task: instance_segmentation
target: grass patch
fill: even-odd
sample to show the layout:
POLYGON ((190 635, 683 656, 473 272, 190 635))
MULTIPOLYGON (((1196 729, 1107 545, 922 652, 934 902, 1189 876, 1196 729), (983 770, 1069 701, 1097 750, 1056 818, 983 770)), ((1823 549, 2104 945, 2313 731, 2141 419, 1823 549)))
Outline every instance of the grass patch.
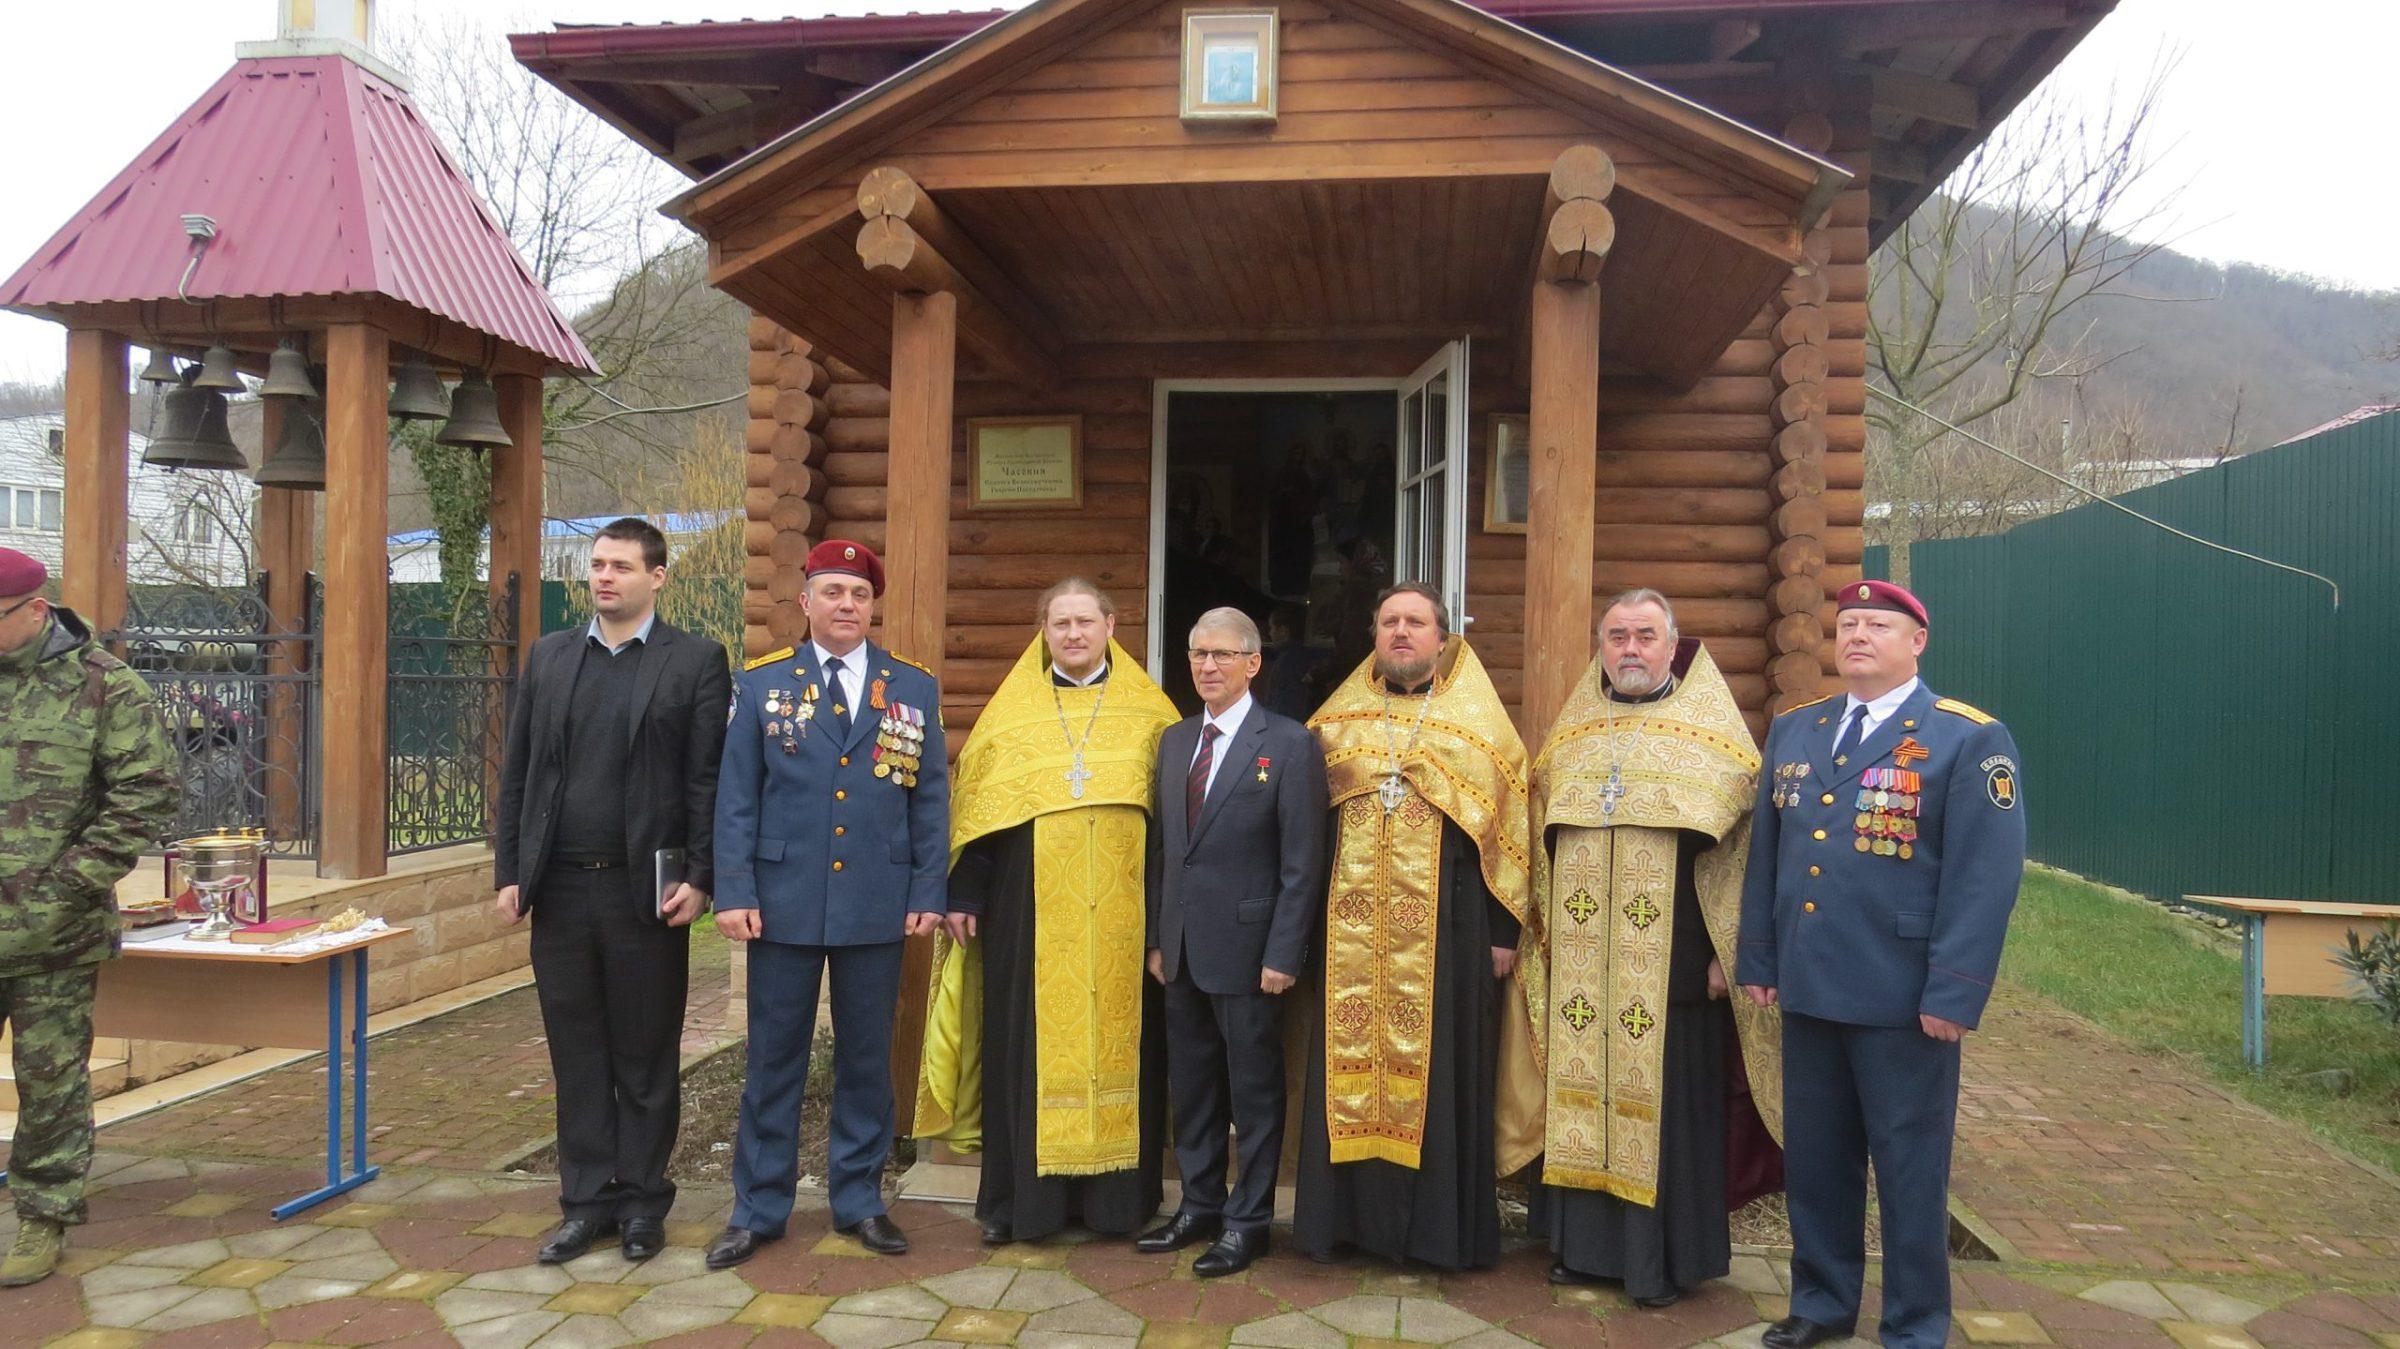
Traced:
POLYGON ((2201 1064, 2222 1084, 2279 1116, 2298 1122, 2337 1146, 2392 1170, 2400 1170, 2400 1037, 2362 1004, 2328 999, 2272 997, 2267 1010, 2268 1061, 2264 1075, 2250 1072, 2240 1058, 2240 945, 2216 930, 2174 915, 2156 904, 2046 869, 2029 868, 2008 939, 2002 975, 2092 1021, 2147 1052, 2177 1055, 2201 1064), (2337 1067, 2354 1075, 2350 1096, 2334 1097, 2297 1084, 2304 1074, 2337 1067))

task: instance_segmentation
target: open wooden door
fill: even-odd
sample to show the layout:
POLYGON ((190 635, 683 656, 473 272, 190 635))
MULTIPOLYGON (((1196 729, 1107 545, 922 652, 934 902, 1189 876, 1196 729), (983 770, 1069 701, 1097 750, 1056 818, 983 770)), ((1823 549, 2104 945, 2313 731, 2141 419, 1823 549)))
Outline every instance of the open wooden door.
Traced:
POLYGON ((1444 597, 1457 631, 1463 632, 1472 620, 1465 612, 1469 341, 1463 338, 1447 344, 1413 374, 1398 392, 1396 579, 1427 581, 1444 597))

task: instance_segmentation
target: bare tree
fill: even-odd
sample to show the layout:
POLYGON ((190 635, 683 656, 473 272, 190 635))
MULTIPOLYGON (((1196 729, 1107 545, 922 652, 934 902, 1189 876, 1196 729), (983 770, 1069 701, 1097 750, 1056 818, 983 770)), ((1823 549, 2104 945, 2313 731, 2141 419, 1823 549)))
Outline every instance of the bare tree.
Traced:
MULTIPOLYGON (((2043 440, 2026 417, 2005 426, 1994 420, 2033 393, 2096 382, 2124 352, 2096 348, 2082 310, 2102 296, 2135 296, 2130 273, 2169 245, 2179 188, 2160 184, 2153 123, 2175 59, 2167 56, 2127 95, 2113 91, 2099 108, 2076 106, 2053 94, 2036 100, 2003 124, 1921 209, 1899 226, 1872 258, 1866 361, 1871 384, 1961 427, 2029 435, 2010 447, 2025 450, 2043 440)), ((1978 450, 1932 421, 1880 400, 1869 401, 1871 496, 1890 505, 1878 533, 1891 542, 2006 525, 2034 499, 2010 495, 2040 478, 2010 465, 1973 468, 1978 450)), ((2062 408, 2058 400, 2037 399, 2052 421, 2062 408)))

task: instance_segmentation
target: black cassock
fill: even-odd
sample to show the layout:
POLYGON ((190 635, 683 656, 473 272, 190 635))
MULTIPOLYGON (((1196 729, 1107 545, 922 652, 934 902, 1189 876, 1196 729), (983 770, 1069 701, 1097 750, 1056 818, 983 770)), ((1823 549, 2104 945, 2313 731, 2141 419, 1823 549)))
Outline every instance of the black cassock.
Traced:
MULTIPOLYGON (((1495 1097, 1503 984, 1492 976, 1490 947, 1516 945, 1520 924, 1491 894, 1481 874, 1476 846, 1455 823, 1444 820, 1438 893, 1438 949, 1425 1125, 1418 1169, 1373 1159, 1334 1165, 1330 1160, 1325 1103, 1325 1050, 1322 995, 1309 1000, 1307 1067, 1294 1223, 1294 1242, 1304 1253, 1327 1258, 1346 1245, 1390 1259, 1411 1259, 1449 1270, 1489 1267, 1502 1253, 1495 1180, 1495 1097)), ((1327 950, 1321 925, 1317 950, 1327 950)))
POLYGON ((1035 952, 1033 823, 1027 823, 977 839, 963 851, 950 876, 949 903, 954 910, 977 912, 984 969, 982 1151, 976 1217, 983 1224, 1005 1222, 1014 1240, 1038 1240, 1076 1223, 1101 1234, 1133 1233, 1155 1215, 1162 1201, 1161 1162, 1167 1139, 1162 989, 1144 974, 1138 1166, 1091 1176, 1037 1176, 1036 1071, 1033 964, 1035 952))
POLYGON ((1568 1268, 1590 1276, 1621 1280, 1628 1295, 1665 1297, 1727 1274, 1730 1260, 1727 1185, 1728 1056, 1735 1050, 1730 1005, 1707 997, 1707 967, 1714 952, 1696 894, 1694 836, 1685 833, 1680 841, 1670 957, 1656 1207, 1642 1206, 1599 1191, 1537 1185, 1532 1225, 1568 1268))

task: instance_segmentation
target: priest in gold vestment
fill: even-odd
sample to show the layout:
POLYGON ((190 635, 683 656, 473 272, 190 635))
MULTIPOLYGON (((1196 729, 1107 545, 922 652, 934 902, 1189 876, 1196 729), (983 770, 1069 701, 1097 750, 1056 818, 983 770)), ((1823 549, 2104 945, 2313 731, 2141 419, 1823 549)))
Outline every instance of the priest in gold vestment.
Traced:
POLYGON ((937 943, 915 1117, 918 1134, 982 1155, 976 1214, 986 1243, 1037 1240, 1074 1223, 1110 1235, 1136 1232, 1159 1208, 1165 1131, 1164 1044, 1159 988, 1144 975, 1145 867, 1156 748, 1161 732, 1179 718, 1169 699, 1114 642, 1114 606, 1099 588, 1077 578, 1056 585, 1039 603, 1041 629, 975 723, 952 777, 950 915, 937 943))
POLYGON ((1321 1261, 1349 1248, 1452 1270, 1490 1266, 1501 1254, 1495 1173, 1501 1135, 1539 1113, 1540 1081, 1502 1068, 1532 1063, 1527 1008, 1514 977, 1529 891, 1525 750, 1494 686, 1431 588, 1410 582, 1387 590, 1376 606, 1375 653, 1341 684, 1309 723, 1326 751, 1335 838, 1323 941, 1323 981, 1310 1016, 1294 1225, 1295 1245, 1321 1261))
POLYGON ((1760 755, 1728 685, 1698 641, 1680 638, 1669 603, 1655 591, 1635 590, 1613 600, 1600 619, 1600 650, 1551 730, 1532 772, 1535 836, 1534 889, 1549 963, 1527 982, 1541 988, 1540 1044, 1546 1080, 1543 1157, 1533 1228, 1550 1242, 1555 1283, 1618 1280, 1637 1305, 1659 1308, 1730 1269, 1729 1211, 1780 1185, 1780 1070, 1773 1010, 1727 998, 1760 755))

